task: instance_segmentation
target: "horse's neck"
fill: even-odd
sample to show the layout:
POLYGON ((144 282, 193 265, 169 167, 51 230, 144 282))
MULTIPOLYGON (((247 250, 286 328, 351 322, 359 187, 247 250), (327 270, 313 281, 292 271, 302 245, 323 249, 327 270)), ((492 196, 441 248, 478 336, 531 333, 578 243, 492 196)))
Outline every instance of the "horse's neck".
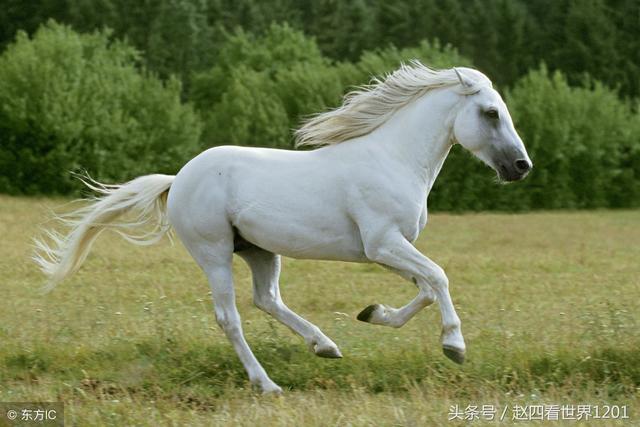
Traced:
POLYGON ((386 123, 371 134, 372 143, 380 144, 385 154, 399 160, 403 165, 405 171, 419 177, 429 192, 442 166, 451 147, 451 134, 453 126, 455 108, 459 100, 459 96, 447 90, 440 89, 431 92, 400 110, 386 123))

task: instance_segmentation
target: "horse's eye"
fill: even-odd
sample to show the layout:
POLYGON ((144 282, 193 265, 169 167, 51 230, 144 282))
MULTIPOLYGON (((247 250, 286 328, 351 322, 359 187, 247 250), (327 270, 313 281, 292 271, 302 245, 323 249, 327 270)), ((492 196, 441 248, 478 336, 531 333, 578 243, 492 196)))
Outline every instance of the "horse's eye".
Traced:
POLYGON ((485 112, 486 116, 491 119, 497 119, 499 118, 499 114, 497 110, 492 108, 485 112))

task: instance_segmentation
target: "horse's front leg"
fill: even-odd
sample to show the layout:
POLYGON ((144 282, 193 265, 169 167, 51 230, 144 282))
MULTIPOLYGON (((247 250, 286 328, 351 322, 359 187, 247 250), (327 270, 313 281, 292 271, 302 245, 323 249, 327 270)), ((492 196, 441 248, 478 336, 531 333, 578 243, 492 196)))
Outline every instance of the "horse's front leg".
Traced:
MULTIPOLYGON (((439 302, 442 319, 442 342, 444 354, 456 363, 463 363, 466 348, 461 331, 461 323, 451 300, 448 288, 448 279, 443 269, 419 251, 399 233, 394 232, 369 237, 364 240, 365 254, 372 261, 388 267, 413 281, 418 286, 420 293, 413 301, 403 308, 394 311, 379 305, 370 306, 364 311, 371 310, 370 317, 375 320, 386 319, 403 319, 413 315, 436 298, 439 302)), ((375 321, 371 323, 390 324, 375 321)), ((363 312, 359 316, 364 316, 363 312)))
POLYGON ((419 312, 426 307, 430 305, 436 300, 436 296, 430 286, 419 286, 416 280, 412 280, 412 278, 405 275, 402 271, 383 265, 385 267, 409 280, 414 282, 418 288, 418 294, 414 299, 404 306, 400 308, 391 307, 385 304, 374 304, 370 305, 360 312, 357 317, 358 320, 374 324, 399 328, 403 326, 419 312))

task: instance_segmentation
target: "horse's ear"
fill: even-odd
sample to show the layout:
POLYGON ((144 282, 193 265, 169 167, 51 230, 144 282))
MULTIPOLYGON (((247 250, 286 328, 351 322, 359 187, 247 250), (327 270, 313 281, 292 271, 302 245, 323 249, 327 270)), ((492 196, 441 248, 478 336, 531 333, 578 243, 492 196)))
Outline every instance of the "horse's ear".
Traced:
POLYGON ((470 87, 471 85, 471 83, 464 77, 462 75, 458 70, 458 69, 454 67, 453 69, 457 76, 462 86, 466 87, 470 87))

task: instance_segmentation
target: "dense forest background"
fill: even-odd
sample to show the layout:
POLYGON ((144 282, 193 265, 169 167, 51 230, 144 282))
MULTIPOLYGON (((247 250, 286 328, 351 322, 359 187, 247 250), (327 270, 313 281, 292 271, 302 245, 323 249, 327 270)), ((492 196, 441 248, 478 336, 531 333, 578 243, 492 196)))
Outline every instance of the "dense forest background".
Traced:
POLYGON ((429 199, 430 207, 446 210, 636 207, 640 205, 640 3, 636 0, 317 0, 138 0, 0 0, 0 191, 14 194, 71 193, 78 188, 67 172, 85 169, 98 179, 117 182, 150 172, 174 173, 197 152, 214 145, 231 144, 292 148, 292 132, 303 116, 339 105, 343 93, 414 58, 437 68, 464 65, 483 70, 503 94, 536 167, 527 181, 509 186, 495 186, 493 173, 455 146, 429 199))

